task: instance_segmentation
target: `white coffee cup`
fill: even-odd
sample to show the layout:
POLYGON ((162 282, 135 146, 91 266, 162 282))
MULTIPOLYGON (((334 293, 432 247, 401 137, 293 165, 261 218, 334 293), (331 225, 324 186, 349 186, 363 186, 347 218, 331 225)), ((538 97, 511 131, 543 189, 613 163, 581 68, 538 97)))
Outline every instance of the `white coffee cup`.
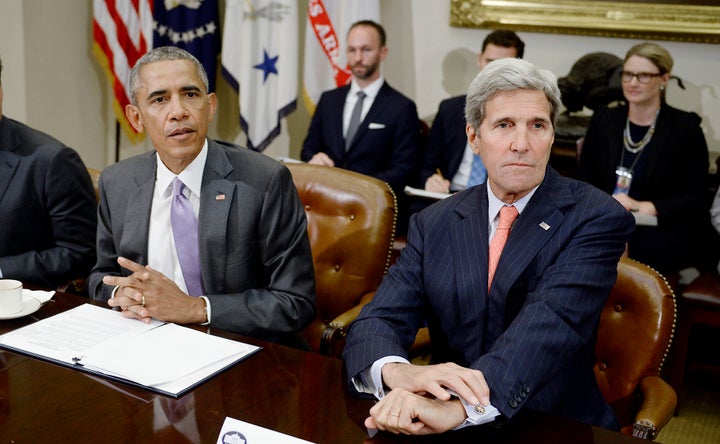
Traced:
POLYGON ((21 281, 10 279, 0 279, 0 315, 7 316, 21 312, 23 307, 22 292, 23 289, 21 281))

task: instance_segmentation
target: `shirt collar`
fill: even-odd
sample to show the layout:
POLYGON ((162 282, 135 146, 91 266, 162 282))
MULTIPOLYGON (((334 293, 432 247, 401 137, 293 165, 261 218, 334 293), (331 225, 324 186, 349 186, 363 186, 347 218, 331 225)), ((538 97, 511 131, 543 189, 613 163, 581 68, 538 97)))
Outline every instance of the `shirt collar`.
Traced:
MULTIPOLYGON (((489 180, 486 187, 488 198, 488 214, 489 228, 498 215, 501 207, 507 205, 507 204, 495 196, 490 187, 489 180)), ((512 204, 517 210, 520 215, 534 194, 539 186, 539 185, 532 189, 529 193, 516 201, 512 204)))
POLYGON ((357 93, 362 90, 365 93, 367 98, 374 100, 384 82, 384 77, 381 75, 379 78, 361 90, 360 86, 357 83, 355 78, 353 76, 351 83, 350 90, 347 96, 355 97, 357 93))
POLYGON ((208 149, 208 143, 206 139, 200 152, 192 162, 183 170, 177 176, 164 165, 156 152, 156 160, 157 165, 156 174, 156 189, 162 192, 171 192, 170 185, 175 177, 178 177, 195 196, 200 196, 203 172, 207 157, 208 149))

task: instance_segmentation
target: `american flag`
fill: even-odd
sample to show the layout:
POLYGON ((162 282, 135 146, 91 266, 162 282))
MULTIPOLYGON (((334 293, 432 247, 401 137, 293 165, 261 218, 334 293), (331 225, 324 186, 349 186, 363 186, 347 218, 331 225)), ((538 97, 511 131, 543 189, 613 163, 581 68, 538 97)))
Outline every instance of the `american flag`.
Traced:
POLYGON ((153 0, 93 0, 93 22, 94 52, 96 57, 105 70, 112 87, 114 95, 113 108, 118 121, 125 130, 131 140, 136 141, 139 137, 125 117, 124 107, 130 103, 129 84, 130 72, 137 60, 153 46, 152 36, 153 30, 153 0))

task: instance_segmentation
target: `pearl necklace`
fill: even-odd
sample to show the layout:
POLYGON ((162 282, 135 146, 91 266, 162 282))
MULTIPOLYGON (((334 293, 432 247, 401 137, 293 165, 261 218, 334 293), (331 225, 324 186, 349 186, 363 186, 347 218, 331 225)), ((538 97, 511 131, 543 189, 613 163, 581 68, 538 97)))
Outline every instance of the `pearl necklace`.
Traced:
POLYGON ((634 142, 631 137, 630 130, 630 122, 629 115, 626 121, 625 129, 623 135, 623 141, 625 149, 631 153, 635 154, 641 151, 650 141, 654 133, 657 119, 660 109, 658 109, 650 127, 641 141, 637 142, 634 142))

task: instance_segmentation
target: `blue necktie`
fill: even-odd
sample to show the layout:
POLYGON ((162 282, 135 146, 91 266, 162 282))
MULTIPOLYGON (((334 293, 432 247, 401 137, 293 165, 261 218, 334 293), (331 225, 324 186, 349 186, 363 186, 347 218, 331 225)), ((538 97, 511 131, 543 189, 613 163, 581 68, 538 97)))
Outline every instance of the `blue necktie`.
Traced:
POLYGON ((466 188, 480 184, 484 182, 487 177, 487 173, 485 168, 480 157, 474 154, 473 159, 470 176, 467 183, 466 188))
POLYGON ((178 258, 189 295, 194 296, 204 295, 199 255, 198 223, 190 202, 184 194, 185 185, 177 176, 173 181, 173 196, 171 206, 171 225, 178 258))

